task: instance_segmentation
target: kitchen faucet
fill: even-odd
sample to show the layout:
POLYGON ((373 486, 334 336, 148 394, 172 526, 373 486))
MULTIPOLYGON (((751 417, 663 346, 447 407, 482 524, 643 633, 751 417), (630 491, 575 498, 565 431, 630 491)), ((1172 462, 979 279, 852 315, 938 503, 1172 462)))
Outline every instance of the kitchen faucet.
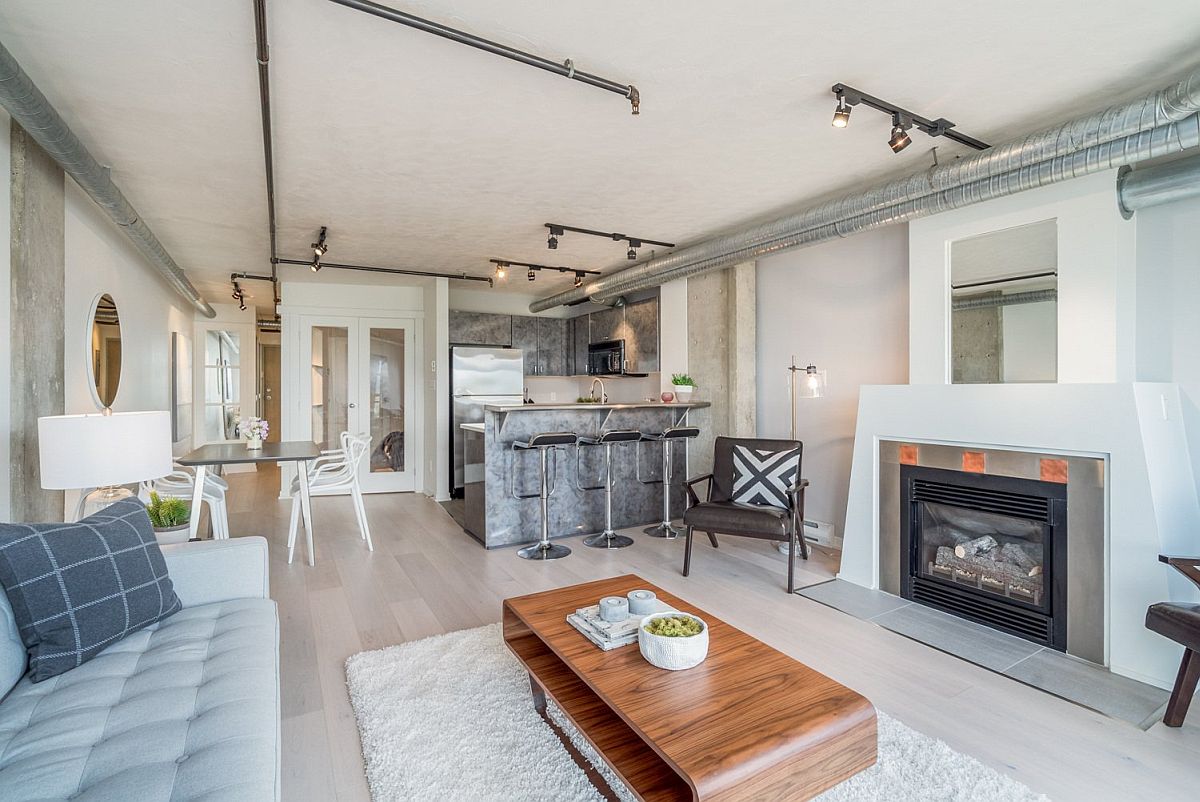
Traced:
POLYGON ((603 381, 598 377, 593 379, 589 392, 589 396, 596 398, 602 403, 608 403, 608 397, 604 389, 603 381), (600 396, 595 395, 596 384, 599 384, 600 390, 600 396))

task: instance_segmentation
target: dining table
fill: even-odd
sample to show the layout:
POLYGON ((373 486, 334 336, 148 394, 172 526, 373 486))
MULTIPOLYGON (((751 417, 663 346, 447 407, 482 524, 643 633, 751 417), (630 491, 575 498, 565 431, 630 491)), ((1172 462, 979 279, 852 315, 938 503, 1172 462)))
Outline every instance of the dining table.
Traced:
MULTIPOLYGON (((208 468, 232 464, 296 462, 303 520, 307 532, 312 532, 311 506, 308 479, 309 463, 321 454, 320 446, 310 441, 263 442, 261 448, 249 449, 245 443, 211 443, 198 448, 175 460, 179 464, 194 468, 196 472, 190 514, 190 538, 195 539, 197 535, 204 489, 208 468)), ((313 555, 310 548, 309 561, 313 565, 313 555)))

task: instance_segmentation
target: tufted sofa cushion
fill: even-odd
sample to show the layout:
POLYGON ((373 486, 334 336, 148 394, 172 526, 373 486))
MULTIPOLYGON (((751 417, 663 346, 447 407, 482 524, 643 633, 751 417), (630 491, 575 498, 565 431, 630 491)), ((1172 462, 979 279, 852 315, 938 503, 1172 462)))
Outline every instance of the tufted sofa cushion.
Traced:
POLYGON ((236 599, 186 608, 171 617, 125 637, 82 666, 37 684, 24 677, 0 705, 0 796, 5 800, 81 800, 85 802, 278 800, 279 697, 278 674, 278 618, 275 603, 267 599, 236 599))

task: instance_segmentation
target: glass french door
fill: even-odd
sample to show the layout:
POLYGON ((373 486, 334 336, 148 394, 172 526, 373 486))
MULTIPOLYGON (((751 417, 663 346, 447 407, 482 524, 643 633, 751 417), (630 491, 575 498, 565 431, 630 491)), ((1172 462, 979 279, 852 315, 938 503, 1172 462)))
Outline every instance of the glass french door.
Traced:
POLYGON ((311 374, 309 404, 312 439, 323 449, 339 448, 341 432, 371 435, 369 453, 360 466, 360 484, 364 492, 402 492, 416 489, 416 434, 415 321, 394 319, 307 317, 302 337, 311 374))

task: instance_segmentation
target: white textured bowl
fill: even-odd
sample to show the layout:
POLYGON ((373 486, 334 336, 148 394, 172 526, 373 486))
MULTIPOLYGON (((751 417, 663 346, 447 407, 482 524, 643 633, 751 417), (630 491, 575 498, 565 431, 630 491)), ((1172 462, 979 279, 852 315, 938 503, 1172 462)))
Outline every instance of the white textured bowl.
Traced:
POLYGON ((706 622, 694 615, 680 612, 663 612, 644 616, 638 631, 639 648, 644 658, 654 666, 669 670, 681 670, 698 666, 706 657, 709 644, 709 631, 706 622), (683 616, 698 621, 702 627, 701 633, 688 637, 672 637, 655 635, 645 630, 646 625, 654 619, 669 616, 683 616))

